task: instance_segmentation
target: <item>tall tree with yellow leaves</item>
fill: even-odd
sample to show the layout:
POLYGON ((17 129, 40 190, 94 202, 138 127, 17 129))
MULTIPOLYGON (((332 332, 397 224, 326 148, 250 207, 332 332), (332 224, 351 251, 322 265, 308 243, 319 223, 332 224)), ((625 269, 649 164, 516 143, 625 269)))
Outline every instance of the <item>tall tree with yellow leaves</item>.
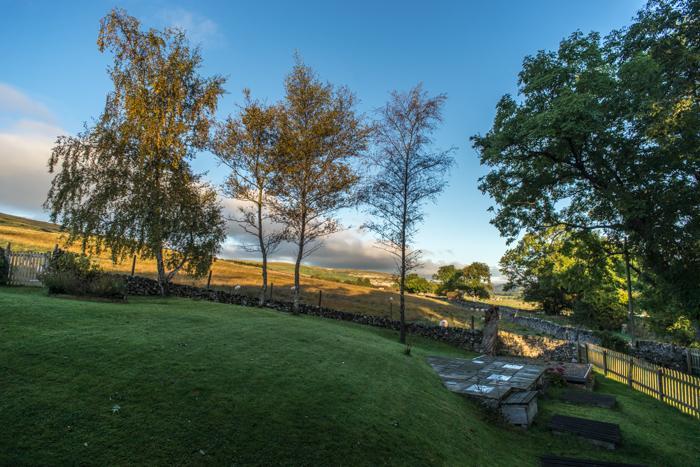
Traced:
POLYGON ((210 128, 225 79, 218 76, 204 78, 198 73, 202 60, 199 50, 191 48, 184 33, 179 29, 142 30, 139 20, 116 8, 102 19, 97 44, 101 52, 109 51, 115 60, 109 70, 114 89, 108 94, 103 114, 78 136, 59 136, 49 161, 49 171, 55 174, 45 205, 53 221, 59 221, 69 233, 68 242, 82 241, 83 249, 98 253, 107 247, 115 262, 133 254, 155 259, 162 293, 166 293, 168 284, 180 270, 199 276, 206 274, 224 237, 224 223, 215 192, 194 173, 189 163, 197 151, 208 146, 210 128))
POLYGON ((285 82, 286 94, 280 117, 280 150, 284 166, 279 178, 278 194, 273 204, 275 219, 287 227, 290 240, 296 244, 297 250, 294 278, 294 311, 298 310, 300 295, 300 267, 302 260, 320 247, 322 238, 338 231, 341 227, 335 215, 339 209, 353 205, 356 200, 354 190, 360 178, 357 172, 355 163, 365 154, 371 129, 355 111, 356 98, 344 87, 337 88, 321 82, 312 69, 298 60, 285 82))

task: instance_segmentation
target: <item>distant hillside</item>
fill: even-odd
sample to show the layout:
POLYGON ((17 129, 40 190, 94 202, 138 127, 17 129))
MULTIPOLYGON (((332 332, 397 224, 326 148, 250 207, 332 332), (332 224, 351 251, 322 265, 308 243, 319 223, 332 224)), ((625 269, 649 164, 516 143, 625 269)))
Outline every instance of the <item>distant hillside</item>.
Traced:
POLYGON ((58 225, 48 222, 34 220, 8 214, 0 213, 0 225, 11 227, 15 227, 28 228, 45 232, 60 232, 60 228, 58 225))
MULTIPOLYGON (((307 303, 317 304, 321 290, 322 305, 341 310, 367 314, 398 317, 398 294, 392 288, 392 274, 370 271, 302 266, 302 298, 307 303)), ((57 244, 63 244, 62 235, 58 225, 0 213, 0 245, 11 243, 14 251, 49 251, 57 244)), ((229 290, 238 285, 241 291, 253 297, 258 293, 260 281, 260 265, 257 261, 217 259, 212 268, 212 286, 229 290)), ((456 325, 466 325, 472 313, 460 307, 433 298, 418 296, 407 296, 407 320, 435 322, 444 318, 456 325)), ((271 262, 269 279, 273 286, 274 298, 291 299, 291 287, 293 283, 293 263, 271 262)), ((131 269, 131 259, 115 265, 106 254, 94 258, 105 270, 124 273, 129 273, 131 269)), ((155 277, 155 263, 151 260, 138 258, 136 266, 136 274, 151 277, 155 277)), ((206 285, 206 279, 196 279, 183 275, 178 275, 175 282, 201 286, 206 285)))

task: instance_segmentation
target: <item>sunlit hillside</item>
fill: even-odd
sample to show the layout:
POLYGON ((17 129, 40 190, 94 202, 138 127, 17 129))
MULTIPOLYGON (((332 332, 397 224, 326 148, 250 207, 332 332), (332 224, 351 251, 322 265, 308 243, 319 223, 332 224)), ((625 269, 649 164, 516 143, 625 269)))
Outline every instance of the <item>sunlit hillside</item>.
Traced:
MULTIPOLYGON (((302 271, 302 297, 306 303, 318 304, 319 291, 323 291, 321 299, 324 306, 341 310, 366 314, 398 317, 398 294, 393 290, 357 284, 358 279, 367 278, 373 284, 391 283, 391 275, 385 273, 343 269, 333 269, 305 266, 302 271)), ((63 245, 64 241, 57 225, 0 213, 0 246, 10 242, 14 251, 50 251, 56 244, 63 245)), ((256 262, 219 259, 213 265, 211 285, 218 288, 232 288, 240 284, 242 292, 255 297, 260 279, 260 267, 256 262)), ((471 314, 462 308, 429 297, 407 296, 407 318, 412 321, 423 321, 436 322, 444 318, 457 327, 467 325, 471 314)), ((270 266, 269 279, 273 285, 272 290, 275 299, 291 299, 291 287, 293 283, 293 264, 274 262, 270 266)), ((119 272, 130 273, 132 264, 128 261, 114 265, 107 255, 94 258, 105 270, 119 272)), ((153 261, 138 258, 135 269, 136 275, 155 277, 155 265, 153 261)), ((190 277, 182 275, 175 278, 176 282, 201 286, 206 285, 206 278, 196 280, 190 277)))

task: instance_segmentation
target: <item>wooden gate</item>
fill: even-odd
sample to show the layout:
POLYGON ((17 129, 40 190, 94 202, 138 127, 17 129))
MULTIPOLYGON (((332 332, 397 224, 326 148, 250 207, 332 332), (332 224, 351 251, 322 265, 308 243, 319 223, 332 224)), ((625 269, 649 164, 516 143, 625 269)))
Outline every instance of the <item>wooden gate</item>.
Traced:
POLYGON ((42 286, 39 276, 46 266, 47 266, 50 254, 49 253, 29 252, 9 252, 9 285, 42 286))

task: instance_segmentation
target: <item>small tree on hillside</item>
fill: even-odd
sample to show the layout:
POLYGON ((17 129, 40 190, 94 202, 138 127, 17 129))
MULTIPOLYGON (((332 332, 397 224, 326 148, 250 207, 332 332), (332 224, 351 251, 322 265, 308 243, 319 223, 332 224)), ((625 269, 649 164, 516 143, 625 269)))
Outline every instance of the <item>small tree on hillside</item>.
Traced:
POLYGON ((406 276, 405 286, 405 290, 410 293, 429 293, 434 291, 434 285, 426 279, 422 277, 415 273, 411 273, 406 276))
POLYGON ((360 180, 352 164, 353 160, 362 156, 367 146, 370 129, 354 111, 355 97, 345 88, 335 88, 329 84, 323 84, 309 67, 298 61, 285 81, 286 95, 280 116, 280 151, 285 166, 278 178, 277 195, 273 203, 274 219, 288 228, 289 237, 297 246, 294 276, 294 311, 298 310, 300 294, 300 266, 303 259, 318 249, 321 244, 318 240, 339 230, 340 226, 334 215, 339 209, 355 204, 353 189, 360 180))
POLYGON ((491 275, 489 266, 485 263, 481 262, 474 262, 462 268, 461 289, 467 294, 481 298, 489 298, 493 291, 493 287, 491 281, 491 275))
POLYGON ((405 295, 407 274, 419 264, 420 250, 411 249, 417 229, 424 217, 423 208, 426 202, 434 199, 445 187, 445 175, 453 164, 452 149, 445 151, 430 150, 432 143, 431 135, 441 120, 441 109, 447 97, 443 94, 430 98, 419 84, 407 93, 392 92, 390 100, 380 111, 380 120, 376 132, 376 143, 378 150, 374 159, 378 171, 371 179, 363 194, 363 199, 375 220, 364 225, 367 229, 377 234, 380 246, 396 257, 400 298, 400 342, 405 343, 405 295))
POLYGON ((256 237, 256 244, 243 246, 249 251, 261 253, 262 262, 262 282, 259 301, 260 305, 264 304, 267 291, 268 273, 267 266, 268 256, 274 252, 286 235, 286 230, 266 228, 270 221, 270 199, 275 196, 276 179, 280 171, 280 160, 278 152, 279 136, 279 127, 278 122, 279 108, 269 107, 251 99, 249 90, 244 90, 245 104, 238 119, 229 118, 219 126, 214 139, 213 150, 222 162, 230 168, 231 172, 224 185, 226 193, 233 198, 243 201, 247 204, 239 208, 240 216, 234 219, 245 232, 256 237))
POLYGON ((491 278, 490 269, 487 264, 480 262, 474 262, 461 269, 456 268, 453 264, 440 267, 432 277, 440 283, 436 290, 440 293, 459 291, 474 296, 481 298, 489 298, 493 290, 490 278, 491 278))
POLYGON ((115 60, 109 71, 115 88, 108 95, 103 113, 94 125, 75 137, 59 136, 49 161, 49 171, 55 174, 45 205, 53 221, 59 221, 69 233, 68 243, 81 240, 84 249, 97 253, 108 247, 115 262, 135 253, 148 258, 155 258, 162 294, 175 274, 181 270, 197 275, 205 275, 225 235, 221 208, 213 189, 204 184, 188 163, 196 151, 208 145, 210 127, 224 81, 222 77, 203 78, 197 72, 202 60, 197 49, 191 49, 183 32, 175 29, 142 31, 138 20, 121 10, 113 10, 101 22, 98 43, 100 52, 111 51, 115 60))

